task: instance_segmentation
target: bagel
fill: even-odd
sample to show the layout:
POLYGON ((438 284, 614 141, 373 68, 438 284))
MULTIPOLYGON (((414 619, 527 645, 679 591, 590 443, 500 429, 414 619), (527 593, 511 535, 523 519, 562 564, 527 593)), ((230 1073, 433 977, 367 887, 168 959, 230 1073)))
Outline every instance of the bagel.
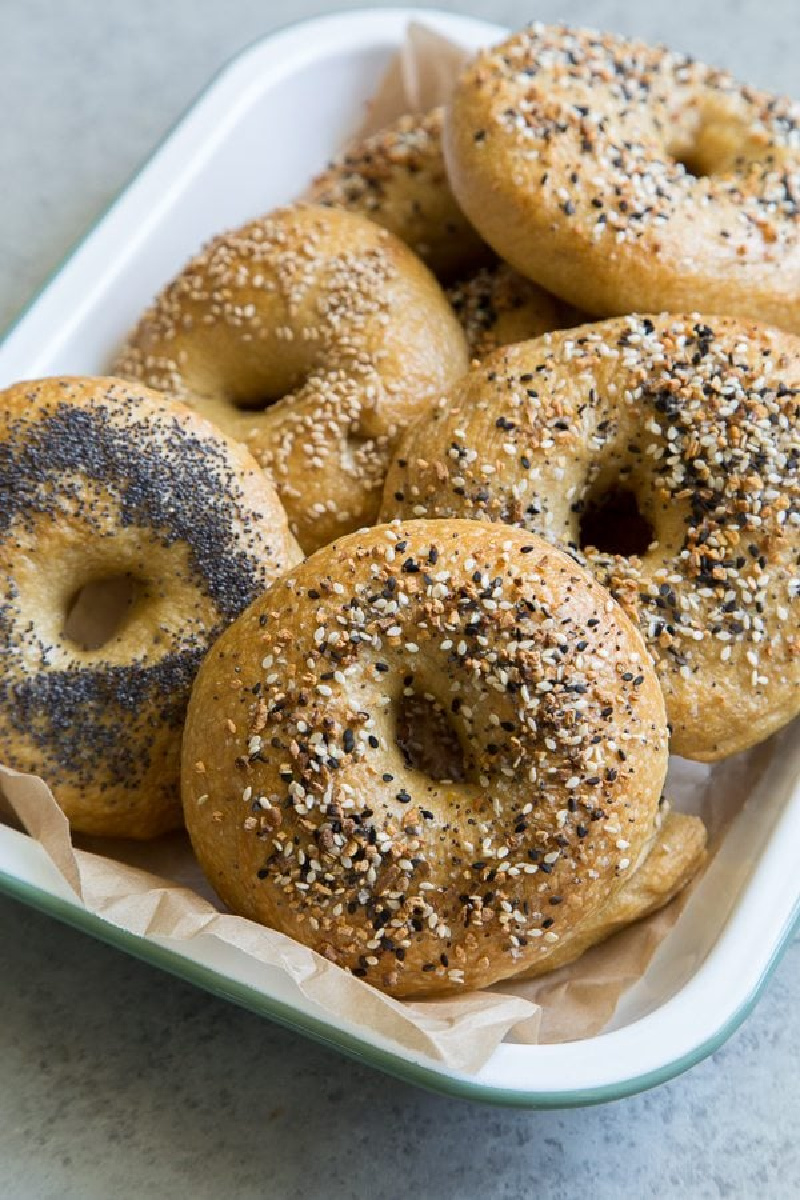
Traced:
POLYGON ((411 430, 397 452, 387 478, 381 520, 461 517, 506 522, 539 534, 568 549, 618 599, 637 622, 654 659, 665 695, 674 753, 704 761, 719 759, 763 740, 800 712, 800 663, 798 418, 800 414, 800 342, 794 336, 729 319, 688 316, 632 316, 560 332, 497 352, 463 378, 437 407, 411 430))
POLYGON ((439 107, 421 115, 408 113, 381 131, 352 143, 314 179, 304 198, 309 202, 358 213, 390 231, 412 249, 441 280, 450 281, 492 261, 492 252, 460 210, 448 183, 442 148, 443 109, 439 107))
POLYGON ((90 834, 148 838, 180 825, 179 760, 181 731, 192 680, 209 643, 278 573, 301 557, 271 483, 246 452, 193 413, 161 395, 108 378, 55 378, 15 385, 0 394, 0 644, 4 663, 0 679, 0 760, 18 770, 43 774, 74 830, 90 834), (121 622, 101 613, 106 630, 84 642, 68 632, 71 607, 94 588, 94 600, 128 604, 121 622))
POLYGON ((800 104, 741 85, 726 74, 684 56, 611 35, 536 24, 471 60, 455 87, 444 128, 444 150, 452 191, 470 221, 500 256, 548 290, 588 312, 607 317, 636 311, 723 312, 800 332, 800 104))
POLYGON ((346 531, 375 521, 390 450, 401 430, 423 411, 430 399, 467 368, 465 339, 440 287, 426 269, 400 241, 361 216, 303 204, 283 209, 212 241, 164 291, 141 320, 114 367, 117 373, 176 395, 246 446, 271 474, 300 544, 308 552, 346 531))
POLYGON ((498 263, 493 266, 480 268, 476 273, 448 287, 446 293, 466 336, 471 358, 483 358, 499 347, 539 336, 544 333, 579 323, 581 318, 555 297, 504 263, 498 263))
POLYGON ((640 635, 608 594, 566 554, 525 532, 462 521, 413 522, 358 531, 321 550, 268 589, 219 639, 198 673, 188 712, 182 758, 182 788, 186 823, 195 852, 211 884, 233 911, 280 930, 394 996, 420 996, 487 985, 537 965, 565 949, 632 876, 653 836, 667 763, 667 733, 662 695, 640 635), (462 772, 452 778, 418 768, 396 741, 402 710, 409 698, 423 704, 461 750, 462 772))

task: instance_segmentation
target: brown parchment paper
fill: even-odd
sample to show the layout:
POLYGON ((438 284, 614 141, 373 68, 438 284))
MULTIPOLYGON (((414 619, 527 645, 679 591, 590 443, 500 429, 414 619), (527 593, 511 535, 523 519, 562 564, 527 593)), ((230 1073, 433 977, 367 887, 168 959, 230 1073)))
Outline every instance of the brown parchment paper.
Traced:
MULTIPOLYGON (((657 914, 617 934, 573 964, 539 980, 519 983, 435 1001, 401 1002, 385 996, 291 939, 226 912, 207 886, 183 833, 145 844, 70 837, 67 823, 44 780, 0 766, 0 821, 18 825, 44 849, 82 905, 105 920, 135 934, 191 952, 192 939, 211 939, 244 957, 266 976, 276 969, 303 996, 321 1006, 332 1021, 350 1023, 454 1069, 476 1072, 502 1040, 525 1043, 570 1041, 594 1035, 608 1023, 623 992, 641 977, 657 948, 676 923, 690 889, 657 914)), ((404 112, 422 111, 444 101, 466 53, 424 26, 414 24, 368 109, 363 130, 375 130, 404 112)), ((724 832, 755 786, 775 750, 769 744, 714 768, 672 760, 666 793, 675 807, 702 815, 709 829, 710 862, 722 841, 724 832)), ((69 619, 71 637, 89 644, 108 623, 110 597, 83 597, 69 619)))

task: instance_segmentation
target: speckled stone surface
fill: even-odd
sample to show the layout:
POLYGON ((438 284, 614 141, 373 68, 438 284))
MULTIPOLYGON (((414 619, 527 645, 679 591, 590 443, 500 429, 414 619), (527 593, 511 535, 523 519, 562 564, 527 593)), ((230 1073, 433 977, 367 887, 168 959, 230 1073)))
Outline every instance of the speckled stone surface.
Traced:
MULTIPOLYGON (((0 1197, 12 1200, 177 1197, 373 1198, 471 1198, 768 1197, 772 1200, 800 1196, 800 941, 790 947, 755 1012, 724 1048, 683 1077, 642 1096, 591 1110, 539 1113, 496 1110, 429 1095, 360 1067, 88 939, 8 900, 0 899, 0 1197)), ((0 0, 3 185, 0 189, 0 326, 19 311, 79 235, 89 226, 216 68, 246 42, 300 17, 357 5, 259 0, 0 0)), ((461 2, 439 4, 517 26, 529 17, 563 19, 660 39, 775 89, 796 92, 800 18, 795 0, 642 3, 638 0, 461 2)))

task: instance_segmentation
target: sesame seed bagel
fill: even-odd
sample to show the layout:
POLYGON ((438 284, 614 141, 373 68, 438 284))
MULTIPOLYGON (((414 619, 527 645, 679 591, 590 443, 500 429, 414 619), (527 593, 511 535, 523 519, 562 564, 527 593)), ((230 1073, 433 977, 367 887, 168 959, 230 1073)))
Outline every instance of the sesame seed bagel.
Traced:
POLYGON ((401 444, 387 478, 382 518, 465 517, 504 522, 530 530, 570 550, 636 619, 657 667, 672 731, 674 753, 709 762, 761 741, 800 712, 800 499, 798 421, 800 414, 800 339, 729 318, 656 316, 622 318, 557 333, 499 351, 469 373, 401 444))
POLYGON ((158 394, 109 378, 55 378, 15 385, 0 394, 0 644, 4 668, 0 674, 0 762, 45 777, 74 829, 89 834, 148 838, 180 825, 179 758, 181 732, 192 680, 211 641, 283 569, 301 557, 273 488, 246 451, 190 411, 158 394), (82 634, 68 632, 74 602, 91 591, 106 608, 82 634), (125 616, 109 611, 115 585, 125 616))
POLYGON ((444 149, 451 186, 459 204, 480 233, 503 258, 546 288, 586 311, 606 316, 635 311, 721 311, 800 332, 800 105, 742 85, 725 73, 678 54, 612 35, 535 24, 475 58, 459 78, 445 122, 444 149))
POLYGON ((445 289, 447 296, 466 335, 471 358, 483 358, 499 347, 539 336, 544 333, 578 323, 581 318, 564 303, 504 263, 499 262, 493 266, 485 267, 445 289))
POLYGON ((361 214, 393 233, 409 246, 439 278, 450 280, 492 260, 492 252, 460 210, 448 183, 442 148, 443 109, 438 107, 423 115, 406 114, 390 126, 349 146, 313 181, 304 198, 313 203, 361 214))
POLYGON ((464 336, 438 284, 416 257, 397 239, 362 216, 300 204, 280 210, 212 241, 166 288, 140 322, 114 368, 121 374, 177 395, 233 437, 245 443, 261 465, 271 473, 295 534, 306 552, 376 518, 388 457, 399 432, 423 411, 431 396, 453 381, 468 365, 464 336))
POLYGON ((418 996, 487 985, 545 961, 568 944, 633 874, 653 835, 667 762, 667 733, 662 695, 640 635, 608 593, 566 554, 525 532, 460 521, 414 522, 359 531, 321 550, 270 588, 216 643, 198 675, 187 716, 182 771, 185 819, 196 854, 211 883, 235 912, 277 928, 394 996, 418 996), (458 749, 460 768, 418 768, 397 740, 402 713, 408 699, 427 705, 429 718, 458 749))

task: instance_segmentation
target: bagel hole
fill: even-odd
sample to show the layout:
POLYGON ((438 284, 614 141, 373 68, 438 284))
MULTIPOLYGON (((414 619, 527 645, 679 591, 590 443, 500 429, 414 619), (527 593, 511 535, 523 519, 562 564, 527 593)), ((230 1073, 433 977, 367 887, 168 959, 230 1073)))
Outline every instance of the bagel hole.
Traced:
POLYGON ((288 367, 282 377, 272 379, 267 387, 261 385, 228 394, 228 401, 235 408, 244 413, 256 414, 265 412, 283 398, 300 390, 307 381, 308 376, 305 372, 292 370, 288 367))
POLYGON ((144 584, 129 573, 90 580, 73 593, 68 602, 62 634, 84 652, 97 650, 111 641, 123 628, 135 603, 144 593, 144 584))
POLYGON ((699 178, 713 174, 719 151, 718 131, 714 122, 710 128, 707 118, 709 114, 691 104, 673 114, 673 121, 667 136, 667 152, 674 162, 682 166, 689 176, 699 178))
POLYGON ((410 696, 403 696, 396 707, 395 741, 408 767, 421 772, 435 781, 463 782, 467 776, 467 769, 460 740, 444 708, 427 694, 414 693, 410 696))
POLYGON ((695 178, 700 178, 711 174, 706 164, 700 154, 689 149, 673 156, 675 161, 683 167, 687 174, 695 178))
POLYGON ((375 439, 357 430, 350 430, 346 435, 342 445, 341 456, 342 462, 346 469, 358 470, 361 465, 359 461, 359 456, 369 452, 375 444, 375 439))
POLYGON ((579 545, 582 550, 591 547, 601 552, 627 557, 645 555, 654 538, 653 527, 640 510, 635 493, 621 484, 615 484, 588 495, 581 515, 579 545))
POLYGON ((239 411, 252 414, 265 412, 287 393, 281 392, 273 395, 263 393, 252 396, 233 396, 229 397, 231 404, 239 411))

